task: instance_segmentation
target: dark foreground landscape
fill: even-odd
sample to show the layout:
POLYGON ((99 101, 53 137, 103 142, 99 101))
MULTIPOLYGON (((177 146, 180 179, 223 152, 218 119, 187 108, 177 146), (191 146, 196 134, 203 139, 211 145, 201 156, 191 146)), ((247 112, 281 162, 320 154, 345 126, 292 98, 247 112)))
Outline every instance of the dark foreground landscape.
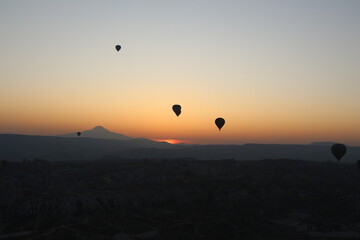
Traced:
POLYGON ((210 161, 190 159, 166 160, 107 160, 74 162, 48 162, 39 159, 23 162, 3 162, 0 166, 0 239, 104 239, 124 240, 139 239, 286 239, 360 239, 360 173, 353 164, 320 163, 297 160, 277 160, 243 161, 228 160, 210 161))

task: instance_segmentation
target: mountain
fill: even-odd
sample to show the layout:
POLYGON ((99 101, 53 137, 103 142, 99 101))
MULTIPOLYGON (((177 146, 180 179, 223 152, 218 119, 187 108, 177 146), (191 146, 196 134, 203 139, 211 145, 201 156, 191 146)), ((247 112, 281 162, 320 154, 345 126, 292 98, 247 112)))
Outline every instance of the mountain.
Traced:
MULTIPOLYGON (((135 139, 124 135, 113 132, 112 132, 101 126, 97 126, 90 130, 88 130, 82 131, 80 137, 92 138, 103 139, 109 139, 126 140, 130 140, 135 139)), ((64 134, 66 135, 60 135, 60 137, 72 137, 79 138, 79 136, 77 136, 77 132, 73 132, 75 133, 64 134)))

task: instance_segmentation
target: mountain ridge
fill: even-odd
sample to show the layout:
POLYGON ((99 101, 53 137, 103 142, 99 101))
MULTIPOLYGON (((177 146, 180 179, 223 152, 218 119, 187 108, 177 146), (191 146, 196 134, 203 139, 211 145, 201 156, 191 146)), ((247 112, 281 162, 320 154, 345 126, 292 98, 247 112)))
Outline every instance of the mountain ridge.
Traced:
POLYGON ((137 148, 168 148, 173 146, 168 143, 161 143, 145 139, 138 139, 136 138, 128 140, 110 139, 104 139, 85 137, 79 137, 77 138, 69 137, 30 135, 10 134, 0 134, 0 160, 17 160, 38 158, 53 161, 87 160, 92 160, 101 158, 105 155, 111 154, 121 150, 137 148))
MULTIPOLYGON (((322 162, 336 162, 336 158, 332 155, 330 146, 324 145, 296 144, 246 144, 242 145, 211 145, 185 146, 174 146, 173 148, 163 149, 148 148, 130 149, 123 149, 107 157, 111 159, 122 158, 133 158, 140 159, 144 158, 157 159, 196 158, 194 159, 211 160, 231 159, 242 160, 254 160, 254 161, 266 159, 293 159, 322 162)), ((359 159, 360 153, 360 147, 354 147, 348 146, 347 152, 340 161, 340 163, 346 163, 355 162, 359 159)))
MULTIPOLYGON (((203 145, 183 144, 179 145, 153 141, 145 138, 131 138, 124 135, 112 132, 100 126, 97 126, 92 129, 84 131, 90 135, 83 134, 79 137, 72 137, 77 133, 72 133, 71 137, 58 136, 25 135, 13 134, 0 134, 0 160, 15 160, 39 158, 52 161, 87 160, 102 159, 104 156, 116 159, 126 158, 131 159, 140 159, 153 158, 162 159, 185 158, 194 158, 208 160, 232 159, 243 160, 280 159, 282 158, 316 161, 336 161, 334 157, 331 153, 329 142, 325 144, 264 144, 250 143, 241 145, 235 144, 230 145, 221 144, 203 145), (99 138, 93 137, 99 132, 105 134, 107 138, 99 138), (126 137, 123 139, 114 139, 113 136, 126 137)), ((347 146, 347 152, 340 162, 342 163, 358 161, 360 157, 360 147, 351 146, 347 146)))

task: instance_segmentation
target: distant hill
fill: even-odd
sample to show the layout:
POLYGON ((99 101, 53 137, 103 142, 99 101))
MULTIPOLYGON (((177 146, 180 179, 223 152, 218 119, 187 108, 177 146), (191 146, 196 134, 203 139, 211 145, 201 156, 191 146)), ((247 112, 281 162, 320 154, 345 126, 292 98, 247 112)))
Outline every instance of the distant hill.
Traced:
MULTIPOLYGON (((38 158, 53 161, 85 160, 102 159, 120 159, 122 158, 131 159, 155 158, 159 159, 192 158, 213 160, 226 159, 249 160, 276 159, 298 159, 325 162, 329 161, 336 162, 336 161, 330 150, 330 145, 326 144, 310 144, 306 145, 284 144, 255 144, 233 145, 174 145, 164 142, 157 142, 143 138, 129 138, 124 136, 126 140, 110 139, 103 139, 91 137, 86 137, 86 132, 90 134, 99 133, 104 133, 103 137, 112 135, 113 136, 123 135, 114 133, 115 135, 100 126, 88 131, 84 131, 84 135, 80 137, 36 136, 9 134, 0 134, 0 160, 20 160, 24 158, 31 159, 38 158)), ((360 147, 354 147, 348 146, 346 155, 341 159, 341 163, 354 162, 360 159, 360 147)))
MULTIPOLYGON (((83 131, 82 130, 80 138, 81 137, 93 138, 102 139, 109 139, 126 140, 130 140, 135 139, 118 133, 112 132, 101 126, 97 126, 92 129, 83 131)), ((73 132, 68 134, 60 135, 60 137, 68 137, 79 138, 79 136, 77 136, 77 132, 73 132)))
POLYGON ((336 144, 336 142, 313 142, 309 144, 312 145, 319 145, 326 146, 330 146, 334 144, 336 144))
MULTIPOLYGON (((165 149, 144 148, 138 149, 126 149, 118 151, 113 157, 130 158, 192 158, 213 160, 218 159, 256 160, 269 159, 299 159, 304 160, 325 162, 329 161, 336 162, 336 161, 330 150, 330 146, 326 145, 306 145, 284 144, 246 144, 242 145, 212 145, 182 146, 175 145, 173 148, 165 149)), ((347 152, 341 160, 342 163, 350 162, 354 162, 360 159, 360 147, 348 147, 347 152)))
POLYGON ((21 160, 24 158, 30 159, 37 158, 53 161, 84 160, 98 159, 104 156, 121 150, 139 148, 167 148, 172 147, 172 145, 164 142, 157 142, 142 138, 126 140, 106 139, 101 139, 81 137, 74 138, 70 137, 40 136, 19 135, 13 134, 0 134, 0 160, 21 160))

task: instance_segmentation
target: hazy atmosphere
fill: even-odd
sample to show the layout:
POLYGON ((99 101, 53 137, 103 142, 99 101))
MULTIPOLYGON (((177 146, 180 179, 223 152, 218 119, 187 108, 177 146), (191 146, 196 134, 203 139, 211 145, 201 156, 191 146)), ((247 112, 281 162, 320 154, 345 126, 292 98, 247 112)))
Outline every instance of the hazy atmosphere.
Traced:
POLYGON ((315 141, 336 141, 352 145, 360 145, 360 80, 360 27, 360 0, 337 1, 332 0, 212 1, 206 0, 184 1, 39 1, 2 0, 0 4, 0 133, 12 133, 42 135, 56 135, 85 130, 98 125, 104 126, 112 131, 132 137, 144 137, 150 139, 173 139, 196 143, 229 143, 240 144, 249 142, 270 143, 309 143, 315 141), (224 117, 226 124, 219 133, 214 123, 216 117, 224 117), (174 104, 181 104, 183 113, 177 118, 170 107, 174 104), (118 53, 114 48, 118 43, 122 48, 118 53))

